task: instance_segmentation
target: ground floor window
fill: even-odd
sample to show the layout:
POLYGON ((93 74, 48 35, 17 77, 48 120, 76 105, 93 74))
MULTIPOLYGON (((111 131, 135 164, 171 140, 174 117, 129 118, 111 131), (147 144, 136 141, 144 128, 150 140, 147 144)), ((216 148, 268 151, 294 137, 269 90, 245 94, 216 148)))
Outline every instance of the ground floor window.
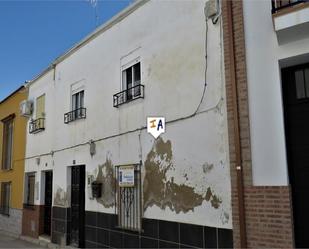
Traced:
POLYGON ((10 192, 11 186, 10 182, 4 182, 2 183, 1 184, 1 188, 0 205, 0 213, 5 215, 9 215, 10 201, 10 192))
POLYGON ((29 205, 34 205, 35 186, 35 175, 33 174, 28 174, 27 177, 27 187, 26 204, 29 205))

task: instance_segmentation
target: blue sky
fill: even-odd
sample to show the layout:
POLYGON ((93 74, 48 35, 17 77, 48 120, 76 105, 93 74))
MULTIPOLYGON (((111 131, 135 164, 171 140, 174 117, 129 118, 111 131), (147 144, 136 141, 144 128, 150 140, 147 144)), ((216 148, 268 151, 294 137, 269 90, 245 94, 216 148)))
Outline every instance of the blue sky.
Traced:
MULTIPOLYGON (((53 0, 29 1, 24 0, 16 1, 9 0, 7 1, 0 1, 0 100, 1 100, 22 85, 26 80, 30 80, 52 62, 56 58, 96 28, 95 10, 88 0, 75 1, 53 0)), ((104 23, 128 5, 134 1, 131 0, 102 0, 97 2, 98 24, 104 23)))

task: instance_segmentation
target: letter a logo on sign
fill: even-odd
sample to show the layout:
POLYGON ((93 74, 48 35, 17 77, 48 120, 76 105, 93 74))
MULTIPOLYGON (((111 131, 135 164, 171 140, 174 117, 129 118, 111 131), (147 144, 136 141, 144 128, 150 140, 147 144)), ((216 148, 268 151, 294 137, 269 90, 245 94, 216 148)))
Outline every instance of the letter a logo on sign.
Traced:
POLYGON ((158 138, 160 135, 161 134, 165 132, 165 118, 161 117, 148 117, 147 120, 147 132, 151 134, 153 137, 158 138))

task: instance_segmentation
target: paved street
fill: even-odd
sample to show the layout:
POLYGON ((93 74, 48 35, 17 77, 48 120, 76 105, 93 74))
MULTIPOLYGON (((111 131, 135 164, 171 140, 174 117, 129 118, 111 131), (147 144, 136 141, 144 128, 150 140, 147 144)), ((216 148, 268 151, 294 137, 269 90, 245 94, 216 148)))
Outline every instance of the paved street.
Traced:
POLYGON ((29 242, 25 241, 9 236, 2 233, 0 233, 0 248, 44 248, 34 244, 33 244, 29 242))

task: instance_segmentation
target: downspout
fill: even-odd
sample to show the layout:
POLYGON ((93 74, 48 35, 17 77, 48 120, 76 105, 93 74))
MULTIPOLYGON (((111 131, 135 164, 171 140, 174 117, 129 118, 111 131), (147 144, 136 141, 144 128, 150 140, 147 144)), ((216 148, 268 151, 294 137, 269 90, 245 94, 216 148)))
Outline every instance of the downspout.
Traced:
POLYGON ((241 142, 240 135, 239 114, 238 97, 237 86, 235 61, 235 50, 234 37, 233 26, 234 28, 233 20, 233 16, 232 9, 233 1, 226 1, 227 7, 227 22, 229 45, 229 56, 230 76, 232 92, 232 107, 233 111, 234 133, 234 142, 236 158, 236 168, 235 168, 237 176, 237 184, 238 206, 239 218, 240 240, 240 244, 241 248, 247 248, 246 228, 244 196, 243 172, 242 165, 242 159, 241 142))

